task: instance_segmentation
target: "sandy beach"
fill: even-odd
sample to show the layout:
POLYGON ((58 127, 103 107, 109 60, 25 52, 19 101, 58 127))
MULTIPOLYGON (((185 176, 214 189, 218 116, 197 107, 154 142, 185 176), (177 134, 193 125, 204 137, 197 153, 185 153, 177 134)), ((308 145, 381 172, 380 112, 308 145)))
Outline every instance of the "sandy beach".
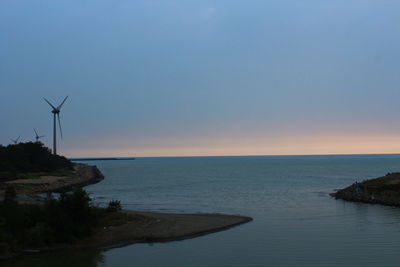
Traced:
MULTIPOLYGON (((17 253, 19 255, 32 252, 44 251, 57 249, 78 248, 102 248, 100 249, 119 247, 130 244, 148 242, 163 242, 187 239, 227 229, 251 221, 253 218, 236 215, 210 214, 199 213, 197 214, 184 214, 143 212, 123 210, 113 214, 122 217, 127 217, 118 223, 112 222, 108 224, 101 223, 93 228, 94 232, 92 236, 86 239, 76 241, 70 244, 56 244, 50 247, 31 247, 17 253)), ((33 179, 21 179, 3 182, 1 186, 6 187, 12 186, 17 191, 17 199, 20 203, 35 204, 41 204, 44 200, 36 194, 41 193, 67 191, 72 189, 99 182, 105 178, 97 167, 83 164, 75 164, 73 174, 66 176, 43 176, 33 179)), ((16 256, 15 254, 12 255, 4 255, 5 258, 16 256)))
POLYGON ((99 229, 94 237, 81 243, 79 246, 103 248, 109 248, 122 246, 135 243, 148 242, 162 242, 180 240, 191 238, 227 229, 245 223, 249 222, 253 219, 250 217, 235 215, 211 214, 183 214, 161 213, 148 212, 122 211, 138 217, 138 219, 119 226, 115 226, 99 229))
POLYGON ((120 225, 97 228, 91 237, 68 244, 55 244, 49 247, 30 247, 14 253, 0 255, 0 260, 8 259, 39 252, 69 249, 94 248, 95 249, 107 249, 120 247, 137 243, 147 243, 164 242, 184 240, 225 230, 252 221, 251 217, 235 215, 213 214, 181 214, 167 213, 143 212, 123 210, 118 212, 130 215, 133 219, 120 225))

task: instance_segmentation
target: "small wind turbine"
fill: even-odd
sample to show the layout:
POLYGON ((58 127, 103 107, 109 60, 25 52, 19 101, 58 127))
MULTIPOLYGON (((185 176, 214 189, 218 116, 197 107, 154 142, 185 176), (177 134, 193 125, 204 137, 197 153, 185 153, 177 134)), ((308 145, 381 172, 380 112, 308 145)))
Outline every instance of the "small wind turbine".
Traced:
POLYGON ((60 121, 60 117, 59 113, 62 106, 68 97, 67 95, 62 102, 58 107, 56 107, 53 105, 45 98, 43 99, 52 107, 53 119, 53 154, 56 154, 56 118, 57 116, 60 132, 61 138, 62 140, 62 130, 60 121))
POLYGON ((43 135, 39 136, 35 129, 34 128, 36 142, 39 142, 39 139, 46 136, 43 135))
POLYGON ((17 139, 14 139, 10 138, 11 141, 15 144, 17 144, 19 139, 20 139, 20 135, 17 139))

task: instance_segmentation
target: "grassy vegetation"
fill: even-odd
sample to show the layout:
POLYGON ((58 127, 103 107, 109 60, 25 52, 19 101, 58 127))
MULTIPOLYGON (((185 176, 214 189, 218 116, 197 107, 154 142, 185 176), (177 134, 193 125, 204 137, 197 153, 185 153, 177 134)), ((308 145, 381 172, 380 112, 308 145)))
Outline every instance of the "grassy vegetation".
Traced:
POLYGON ((363 182, 362 183, 363 188, 370 193, 378 194, 382 195, 391 196, 400 196, 400 173, 389 173, 383 177, 367 180, 363 182))
MULTIPOLYGON (((132 220, 141 220, 143 216, 127 214, 122 212, 118 212, 121 208, 121 203, 116 200, 110 201, 107 208, 94 207, 88 194, 82 188, 70 193, 62 193, 57 199, 50 197, 41 205, 21 204, 15 200, 16 195, 14 189, 3 183, 1 188, 6 188, 4 200, 0 201, 0 255, 20 251, 25 248, 32 248, 53 246, 57 244, 69 244, 89 237, 96 231, 105 227, 120 225, 132 220)), ((30 179, 42 176, 67 176, 71 174, 73 169, 73 163, 64 157, 52 154, 49 149, 39 142, 29 142, 12 145, 5 147, 0 145, 0 182, 15 179, 30 179)))
POLYGON ((94 230, 103 227, 119 225, 123 224, 131 220, 138 219, 137 216, 111 211, 107 209, 94 207, 88 194, 83 189, 78 189, 74 192, 61 194, 58 199, 48 198, 43 205, 36 205, 20 204, 15 201, 15 192, 11 189, 6 192, 4 200, 0 204, 0 253, 12 253, 28 247, 38 247, 49 246, 57 244, 73 243, 81 239, 91 236, 94 230))
POLYGON ((73 171, 71 170, 59 169, 61 170, 57 170, 45 172, 25 172, 27 173, 21 172, 14 172, 6 171, 0 172, 0 181, 12 180, 19 179, 37 179, 41 177, 42 176, 51 176, 64 177, 69 176, 73 174, 73 171))
POLYGON ((52 154, 49 148, 45 147, 41 142, 28 142, 26 143, 22 143, 10 145, 5 147, 0 145, 0 181, 19 179, 37 178, 43 175, 51 175, 60 176, 67 175, 73 170, 73 164, 67 159, 61 156, 52 154))

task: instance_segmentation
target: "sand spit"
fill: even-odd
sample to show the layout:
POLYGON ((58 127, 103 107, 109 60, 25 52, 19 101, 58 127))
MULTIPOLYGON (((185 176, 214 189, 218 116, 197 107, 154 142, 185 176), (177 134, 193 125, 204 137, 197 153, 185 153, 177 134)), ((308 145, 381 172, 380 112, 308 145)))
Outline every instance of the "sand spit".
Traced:
POLYGON ((84 164, 74 164, 74 169, 71 175, 65 176, 41 176, 40 178, 30 179, 21 179, 4 182, 0 184, 2 188, 8 187, 12 187, 16 189, 17 194, 35 194, 51 192, 56 192, 67 191, 71 190, 75 188, 82 187, 91 184, 98 183, 104 179, 103 175, 96 166, 91 166, 84 164))
POLYGON ((176 241, 192 238, 221 231, 252 221, 251 217, 235 215, 211 214, 180 214, 130 211, 123 210, 118 212, 127 213, 134 216, 133 220, 121 225, 105 227, 96 229, 92 237, 82 240, 78 240, 72 244, 58 244, 48 247, 40 247, 26 248, 18 252, 10 254, 0 255, 0 260, 6 260, 30 254, 56 250, 89 248, 102 249, 108 249, 120 247, 137 243, 150 243, 176 241))
POLYGON ((104 229, 100 229, 98 233, 92 239, 84 241, 79 245, 86 247, 109 248, 119 247, 135 243, 154 242, 163 242, 181 240, 192 238, 228 229, 235 226, 245 223, 250 222, 253 218, 243 216, 233 215, 211 214, 182 214, 160 213, 146 212, 122 211, 142 218, 142 219, 132 221, 120 226, 108 227, 104 229))
POLYGON ((394 206, 400 206, 400 173, 389 173, 385 175, 385 176, 373 179, 365 180, 361 182, 356 182, 349 186, 334 193, 329 194, 337 199, 341 199, 349 201, 394 206))
MULTIPOLYGON (((118 247, 136 243, 144 243, 163 242, 181 240, 192 238, 228 229, 238 225, 252 221, 252 218, 238 215, 208 214, 197 213, 195 214, 181 214, 148 212, 126 211, 117 211, 124 215, 128 214, 129 219, 121 224, 105 225, 98 227, 94 227, 94 234, 89 238, 82 240, 78 240, 72 244, 56 244, 50 247, 30 248, 11 255, 0 255, 0 259, 11 258, 34 252, 53 250, 77 248, 93 248, 106 249, 118 247)), ((75 164, 73 173, 68 176, 44 176, 34 179, 22 179, 5 182, 0 184, 3 188, 11 186, 15 188, 18 196, 33 196, 40 193, 67 191, 79 187, 99 182, 105 178, 96 167, 83 164, 75 164)), ((35 204, 35 201, 29 200, 24 202, 35 204)), ((42 199, 39 199, 36 204, 40 204, 42 199)))

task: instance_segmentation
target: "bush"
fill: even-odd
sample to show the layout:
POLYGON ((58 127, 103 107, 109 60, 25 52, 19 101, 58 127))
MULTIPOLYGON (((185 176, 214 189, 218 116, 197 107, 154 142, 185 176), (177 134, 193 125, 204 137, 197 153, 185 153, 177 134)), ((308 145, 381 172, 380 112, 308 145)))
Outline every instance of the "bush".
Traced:
POLYGON ((20 204, 15 201, 4 201, 0 202, 0 252, 6 250, 14 250, 21 247, 28 246, 38 246, 49 245, 59 242, 70 242, 90 235, 92 229, 96 224, 99 218, 99 214, 91 204, 91 199, 85 190, 79 189, 71 193, 62 194, 58 199, 48 198, 44 206, 20 204))
POLYGON ((14 188, 12 187, 7 187, 4 193, 4 202, 14 202, 16 198, 16 192, 14 188))
POLYGON ((118 211, 122 209, 121 206, 121 202, 118 200, 112 200, 108 203, 107 210, 107 211, 114 212, 118 211))
POLYGON ((0 178, 4 180, 8 177, 16 178, 15 177, 16 172, 43 172, 59 170, 72 170, 73 164, 67 158, 57 155, 52 154, 49 148, 45 147, 41 142, 28 142, 26 143, 22 143, 10 145, 6 147, 0 145, 0 178))
POLYGON ((56 240, 59 241, 68 241, 74 238, 81 238, 90 235, 92 226, 95 224, 97 217, 91 204, 91 199, 86 191, 82 189, 78 189, 71 193, 62 193, 58 200, 54 199, 50 199, 46 202, 47 222, 54 231, 56 240))

